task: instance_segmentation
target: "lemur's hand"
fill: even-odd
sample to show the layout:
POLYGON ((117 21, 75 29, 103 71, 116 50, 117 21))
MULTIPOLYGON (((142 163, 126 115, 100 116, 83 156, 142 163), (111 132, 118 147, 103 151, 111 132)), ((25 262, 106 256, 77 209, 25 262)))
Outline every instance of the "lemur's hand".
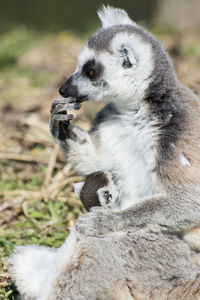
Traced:
POLYGON ((106 207, 95 207, 91 209, 89 213, 86 213, 79 218, 76 224, 76 230, 80 233, 89 236, 100 236, 120 229, 120 221, 118 217, 118 214, 114 212, 110 209, 106 207))
POLYGON ((59 140, 64 141, 69 138, 71 138, 70 121, 70 120, 74 119, 72 114, 67 114, 67 110, 70 109, 79 109, 80 107, 80 103, 74 103, 70 101, 70 98, 66 99, 62 98, 64 99, 55 99, 52 104, 50 112, 50 131, 54 138, 59 140))

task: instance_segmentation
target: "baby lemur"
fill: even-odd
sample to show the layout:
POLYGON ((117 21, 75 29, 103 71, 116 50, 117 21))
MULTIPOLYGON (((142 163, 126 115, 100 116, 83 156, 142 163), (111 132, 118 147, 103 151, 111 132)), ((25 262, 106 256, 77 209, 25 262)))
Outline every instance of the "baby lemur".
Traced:
POLYGON ((118 196, 119 196, 117 187, 114 182, 111 175, 107 172, 98 172, 87 175, 84 182, 79 182, 74 184, 75 193, 76 195, 81 201, 85 207, 88 211, 93 207, 98 206, 106 206, 115 209, 116 206, 117 208, 117 202, 118 196))
POLYGON ((51 119, 50 123, 51 133, 77 171, 81 174, 86 175, 100 171, 107 171, 111 173, 117 185, 119 195, 114 211, 110 209, 94 209, 79 219, 76 227, 78 231, 88 235, 102 235, 107 233, 144 227, 150 224, 158 224, 166 231, 182 234, 200 222, 200 136, 199 132, 200 124, 200 106, 199 99, 186 87, 179 82, 167 53, 157 39, 130 19, 125 11, 108 7, 103 7, 98 14, 102 22, 102 28, 89 37, 88 41, 78 57, 78 64, 74 74, 60 87, 60 93, 65 99, 54 101, 51 108, 51 119), (90 132, 86 132, 71 124, 72 115, 65 114, 68 107, 79 109, 81 103, 91 99, 104 100, 109 103, 97 114, 90 132))
MULTIPOLYGON (((111 208, 115 210, 117 206, 118 197, 119 197, 118 189, 112 178, 111 174, 107 172, 98 172, 90 174, 86 177, 84 182, 79 182, 74 184, 75 193, 81 201, 87 210, 89 210, 95 206, 103 206, 111 208)), ((200 224, 197 224, 192 230, 188 230, 182 237, 184 241, 186 241, 189 246, 194 249, 198 251, 200 250, 200 224)))

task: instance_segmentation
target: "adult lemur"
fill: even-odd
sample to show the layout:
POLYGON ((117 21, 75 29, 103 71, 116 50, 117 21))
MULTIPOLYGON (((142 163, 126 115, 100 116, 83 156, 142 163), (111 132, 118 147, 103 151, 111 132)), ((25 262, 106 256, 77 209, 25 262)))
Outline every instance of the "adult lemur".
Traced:
POLYGON ((168 56, 157 39, 133 22, 123 10, 105 7, 98 13, 104 27, 90 37, 85 47, 79 56, 77 69, 61 88, 60 92, 66 99, 53 101, 51 112, 51 132, 77 171, 85 175, 98 171, 107 171, 111 173, 117 188, 113 203, 112 209, 103 207, 97 208, 79 218, 76 228, 61 248, 55 250, 42 247, 26 246, 17 248, 9 261, 12 276, 25 300, 116 300, 120 299, 165 300, 196 300, 200 299, 200 253, 196 252, 182 239, 182 235, 200 223, 200 173, 199 169, 200 157, 200 109, 199 102, 192 92, 178 82, 168 56), (79 108, 81 102, 90 99, 105 100, 110 103, 97 115, 92 130, 88 133, 70 124, 73 115, 66 115, 66 110, 71 106, 79 108))
POLYGON ((60 89, 61 95, 67 99, 53 101, 51 112, 51 133, 77 171, 85 175, 98 171, 107 171, 111 172, 119 190, 118 202, 115 206, 116 212, 105 208, 94 210, 80 218, 77 225, 78 231, 90 235, 100 235, 112 231, 125 230, 129 228, 145 226, 149 224, 159 224, 164 230, 182 233, 200 222, 200 136, 199 132, 200 124, 200 103, 194 94, 186 87, 179 83, 169 58, 158 40, 145 30, 134 23, 123 10, 104 7, 99 13, 103 28, 90 36, 86 45, 78 57, 78 65, 74 73, 63 85, 60 89), (80 108, 80 103, 89 99, 104 100, 109 103, 95 118, 93 127, 89 133, 69 124, 73 116, 66 114, 66 110, 73 104, 76 108, 80 108))

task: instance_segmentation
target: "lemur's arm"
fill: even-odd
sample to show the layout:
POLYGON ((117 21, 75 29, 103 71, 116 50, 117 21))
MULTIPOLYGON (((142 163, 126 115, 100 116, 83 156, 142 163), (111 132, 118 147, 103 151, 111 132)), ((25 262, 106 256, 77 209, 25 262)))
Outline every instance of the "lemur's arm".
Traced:
POLYGON ((72 114, 69 115, 66 113, 67 109, 77 109, 81 107, 73 106, 77 104, 72 104, 66 99, 56 99, 52 104, 51 108, 50 125, 50 129, 51 133, 56 141, 60 146, 68 159, 79 173, 85 175, 98 171, 100 169, 95 143, 93 142, 94 134, 89 134, 88 132, 84 131, 77 127, 70 124, 70 120, 74 119, 72 114))
POLYGON ((200 208, 198 204, 185 202, 181 200, 171 198, 169 199, 163 195, 149 199, 126 210, 117 212, 104 208, 93 208, 90 213, 85 214, 78 219, 77 226, 77 230, 82 233, 88 235, 96 236, 118 231, 137 230, 137 228, 148 227, 155 229, 157 224, 159 229, 162 228, 164 232, 168 232, 181 235, 188 231, 200 223, 200 208))

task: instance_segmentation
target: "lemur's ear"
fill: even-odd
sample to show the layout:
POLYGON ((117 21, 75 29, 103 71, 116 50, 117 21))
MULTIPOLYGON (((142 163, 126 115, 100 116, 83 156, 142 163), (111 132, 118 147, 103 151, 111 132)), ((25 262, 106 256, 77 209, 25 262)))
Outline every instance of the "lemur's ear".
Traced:
POLYGON ((103 5, 97 12, 98 16, 102 23, 102 27, 104 28, 115 25, 122 25, 129 24, 133 25, 134 23, 129 17, 127 13, 123 10, 118 8, 114 8, 108 5, 106 6, 103 5))
POLYGON ((77 182, 79 183, 75 183, 73 184, 74 188, 74 192, 76 196, 80 199, 80 195, 82 188, 84 184, 84 182, 77 182))
POLYGON ((137 54, 132 47, 123 44, 123 46, 122 44, 119 50, 120 55, 122 58, 123 59, 122 66, 127 69, 128 68, 130 68, 137 65, 138 63, 138 58, 137 54))

